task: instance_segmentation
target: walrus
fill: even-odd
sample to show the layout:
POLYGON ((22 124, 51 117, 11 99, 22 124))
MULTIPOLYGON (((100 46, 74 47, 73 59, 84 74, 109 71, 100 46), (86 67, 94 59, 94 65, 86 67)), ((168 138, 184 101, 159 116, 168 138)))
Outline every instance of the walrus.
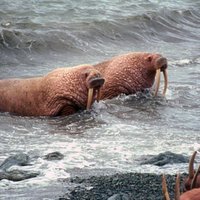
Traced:
POLYGON ((137 93, 135 92, 144 91, 144 89, 151 88, 155 82, 155 91, 154 95, 156 96, 158 92, 159 88, 160 80, 160 72, 163 72, 164 78, 164 86, 163 95, 165 95, 167 88, 168 81, 167 68, 167 59, 160 54, 144 52, 133 52, 117 56, 110 59, 94 65, 95 69, 99 71, 105 79, 105 82, 101 89, 99 99, 110 99, 117 96, 122 93, 127 95, 137 93))
POLYGON ((89 65, 83 65, 79 66, 62 68, 58 68, 52 71, 46 75, 41 77, 37 77, 24 79, 14 79, 0 80, 0 112, 7 112, 23 116, 52 116, 69 115, 74 113, 79 110, 84 109, 89 109, 94 101, 97 97, 100 90, 104 82, 104 79, 98 70, 96 70, 93 66, 89 65))

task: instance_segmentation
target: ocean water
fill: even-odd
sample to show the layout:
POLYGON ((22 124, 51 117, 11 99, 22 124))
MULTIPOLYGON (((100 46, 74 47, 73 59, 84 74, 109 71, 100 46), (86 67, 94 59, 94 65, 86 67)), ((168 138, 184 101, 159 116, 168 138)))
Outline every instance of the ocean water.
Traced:
POLYGON ((27 153, 31 158, 31 166, 21 167, 19 169, 34 170, 41 172, 39 177, 15 183, 4 180, 0 182, 0 191, 8 191, 12 188, 23 188, 27 186, 31 187, 47 185, 60 179, 70 177, 66 170, 75 168, 104 169, 109 168, 122 171, 165 173, 187 172, 187 164, 175 164, 162 167, 147 166, 140 166, 136 160, 147 155, 156 155, 162 152, 167 151, 189 155, 200 147, 200 17, 200 1, 196 0, 161 1, 157 0, 101 0, 97 1, 47 0, 0 0, 0 78, 29 77, 43 75, 55 68, 62 66, 67 67, 85 63, 97 63, 116 55, 133 51, 157 52, 168 58, 169 87, 165 98, 161 96, 154 98, 149 95, 140 94, 127 96, 122 95, 116 98, 95 103, 91 111, 78 113, 71 116, 52 118, 35 118, 15 116, 5 113, 0 113, 0 163, 9 156, 22 152, 27 153), (64 160, 53 162, 43 160, 45 154, 58 151, 65 155, 64 160))

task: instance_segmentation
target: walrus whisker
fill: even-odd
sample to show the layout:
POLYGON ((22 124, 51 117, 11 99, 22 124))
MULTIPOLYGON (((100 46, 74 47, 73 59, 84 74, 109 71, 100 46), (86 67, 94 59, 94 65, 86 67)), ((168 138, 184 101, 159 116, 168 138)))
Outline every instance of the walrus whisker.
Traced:
POLYGON ((155 83, 155 89, 154 96, 158 96, 157 95, 159 89, 160 83, 160 70, 161 72, 160 67, 159 70, 158 68, 156 72, 155 83))
POLYGON ((93 99, 93 96, 94 88, 89 88, 88 94, 87 105, 86 109, 89 110, 91 107, 93 99))
POLYGON ((168 84, 168 74, 166 68, 163 72, 164 80, 164 84, 163 95, 165 96, 167 90, 168 84))

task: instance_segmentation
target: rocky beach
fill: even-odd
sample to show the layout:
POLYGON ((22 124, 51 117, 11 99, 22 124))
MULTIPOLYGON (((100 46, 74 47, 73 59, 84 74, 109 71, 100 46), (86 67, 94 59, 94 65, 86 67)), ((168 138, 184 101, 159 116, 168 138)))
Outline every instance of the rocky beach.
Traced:
MULTIPOLYGON (((123 200, 158 200, 163 199, 161 179, 162 175, 153 173, 142 173, 120 172, 113 169, 86 169, 75 168, 65 171, 69 174, 69 178, 64 179, 60 179, 55 183, 40 187, 33 187, 20 189, 10 188, 10 194, 6 191, 1 190, 0 197, 2 199, 7 199, 14 200, 15 198, 20 199, 40 200, 44 199, 61 200, 123 200)), ((22 153, 7 158, 0 166, 0 180, 17 182, 36 177, 40 175, 40 172, 30 171, 25 171, 20 169, 20 165, 22 168, 27 165, 31 165, 31 157, 22 153), (19 166, 18 170, 12 170, 12 166, 19 166)), ((182 162, 188 163, 189 158, 181 155, 169 152, 165 152, 155 156, 146 157, 142 159, 141 165, 148 164, 161 166, 165 166, 167 164, 172 164, 182 162)), ((46 155, 42 158, 52 162, 63 159, 64 155, 59 152, 53 152, 46 155)), ((168 187, 171 196, 174 197, 175 175, 166 175, 168 187)), ((187 174, 182 174, 182 181, 185 176, 187 174)))

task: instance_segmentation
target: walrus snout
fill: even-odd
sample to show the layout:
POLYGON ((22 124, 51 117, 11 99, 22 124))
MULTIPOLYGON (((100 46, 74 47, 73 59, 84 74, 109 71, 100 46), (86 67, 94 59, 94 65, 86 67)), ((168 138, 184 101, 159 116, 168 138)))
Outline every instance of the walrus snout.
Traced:
POLYGON ((98 88, 102 86, 104 84, 105 80, 102 76, 100 72, 98 70, 94 69, 88 69, 84 71, 83 74, 85 75, 86 79, 86 85, 88 89, 91 88, 98 88))
POLYGON ((161 67, 161 70, 162 72, 168 68, 168 65, 167 64, 163 64, 161 67))
POLYGON ((163 70, 167 69, 167 59, 164 57, 160 57, 156 59, 155 64, 156 69, 161 69, 161 71, 165 71, 163 70))
POLYGON ((92 79, 88 80, 88 87, 91 88, 98 88, 102 86, 104 84, 105 80, 104 78, 100 77, 93 77, 95 78, 90 78, 92 79))

